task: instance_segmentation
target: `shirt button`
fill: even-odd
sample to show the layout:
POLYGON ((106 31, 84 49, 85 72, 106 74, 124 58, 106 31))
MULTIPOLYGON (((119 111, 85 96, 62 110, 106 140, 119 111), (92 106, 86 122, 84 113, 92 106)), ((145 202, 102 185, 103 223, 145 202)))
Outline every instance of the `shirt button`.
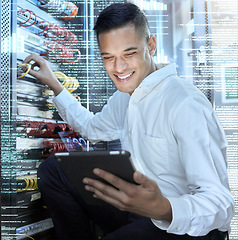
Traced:
POLYGON ((132 130, 130 128, 128 132, 129 136, 132 134, 132 130))

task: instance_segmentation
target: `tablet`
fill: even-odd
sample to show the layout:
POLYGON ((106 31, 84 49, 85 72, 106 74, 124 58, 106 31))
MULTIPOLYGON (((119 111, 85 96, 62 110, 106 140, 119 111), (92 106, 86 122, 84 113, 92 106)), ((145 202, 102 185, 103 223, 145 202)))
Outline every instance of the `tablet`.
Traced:
POLYGON ((81 196, 84 201, 89 205, 101 205, 108 204, 103 201, 99 199, 93 198, 93 193, 85 190, 85 184, 82 182, 83 178, 87 177, 99 180, 105 182, 104 180, 93 174, 93 168, 99 168, 109 172, 129 182, 136 184, 133 178, 133 174, 135 170, 130 157, 130 153, 127 151, 90 151, 88 152, 69 152, 55 153, 54 155, 56 160, 59 164, 63 171, 71 182, 75 187, 81 196))

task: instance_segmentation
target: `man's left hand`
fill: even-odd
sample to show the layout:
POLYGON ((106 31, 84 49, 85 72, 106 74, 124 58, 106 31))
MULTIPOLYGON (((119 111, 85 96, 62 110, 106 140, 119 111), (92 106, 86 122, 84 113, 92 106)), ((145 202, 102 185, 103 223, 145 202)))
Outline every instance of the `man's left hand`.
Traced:
POLYGON ((85 189, 89 191, 93 192, 93 196, 102 200, 114 206, 123 211, 128 211, 140 215, 158 220, 163 220, 172 221, 172 211, 170 203, 167 198, 163 196, 156 182, 137 171, 133 175, 135 181, 138 185, 130 183, 110 173, 100 169, 96 168, 93 171, 95 175, 96 175, 103 179, 112 185, 111 186, 100 181, 88 178, 84 178, 83 181, 86 185, 85 184, 85 189))

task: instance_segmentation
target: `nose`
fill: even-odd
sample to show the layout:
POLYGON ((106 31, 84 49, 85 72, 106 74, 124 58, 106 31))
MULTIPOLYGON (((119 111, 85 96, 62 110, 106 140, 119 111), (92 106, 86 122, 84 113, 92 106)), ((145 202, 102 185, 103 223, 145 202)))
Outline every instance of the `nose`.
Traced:
POLYGON ((114 63, 114 67, 117 72, 119 73, 123 73, 125 69, 126 69, 128 65, 126 61, 124 59, 120 58, 116 58, 114 63))

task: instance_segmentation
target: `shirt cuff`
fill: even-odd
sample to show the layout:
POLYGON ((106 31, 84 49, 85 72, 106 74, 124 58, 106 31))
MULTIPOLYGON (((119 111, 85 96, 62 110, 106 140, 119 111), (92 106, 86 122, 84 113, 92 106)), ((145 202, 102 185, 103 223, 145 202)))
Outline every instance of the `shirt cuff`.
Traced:
POLYGON ((169 233, 177 234, 178 235, 182 235, 186 234, 189 230, 191 222, 191 214, 187 203, 186 200, 181 197, 175 198, 171 197, 167 197, 167 198, 170 202, 172 208, 172 212, 173 218, 171 223, 167 221, 161 221, 152 219, 152 222, 159 228, 163 230, 165 230, 169 233))

